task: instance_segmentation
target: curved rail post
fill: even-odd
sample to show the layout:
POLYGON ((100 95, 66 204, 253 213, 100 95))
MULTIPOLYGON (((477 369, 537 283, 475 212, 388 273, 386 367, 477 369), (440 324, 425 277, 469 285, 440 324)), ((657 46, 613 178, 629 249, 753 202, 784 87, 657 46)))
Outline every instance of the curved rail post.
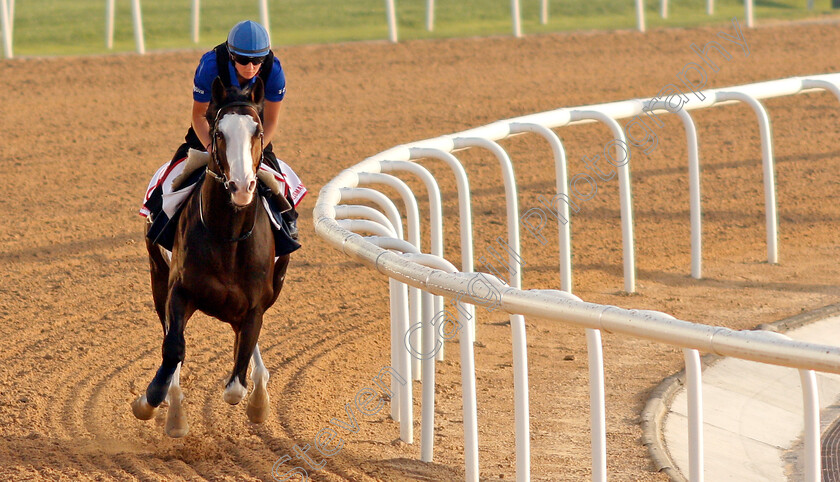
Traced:
MULTIPOLYGON (((696 279, 702 279, 702 216, 699 155, 699 147, 696 126, 687 109, 679 109, 676 113, 682 120, 686 134, 687 143, 689 182, 691 257, 691 276, 696 279)), ((648 102, 647 109, 652 110, 658 108, 662 108, 669 112, 673 113, 665 101, 648 102)))
MULTIPOLYGON (((473 347, 469 340, 461 340, 463 405, 466 480, 477 481, 478 475, 477 414, 473 347)), ((424 380, 423 384, 421 432, 421 461, 432 461, 434 437, 434 411, 435 375, 434 370, 435 360, 431 356, 423 360, 424 380)), ((449 273, 457 273, 457 269, 445 259, 435 256, 422 254, 404 254, 402 258, 449 273)), ((428 317, 424 316, 422 331, 424 339, 424 347, 429 347, 435 343, 435 339, 443 325, 438 326, 436 317, 429 313, 428 317)), ((461 319, 464 314, 463 307, 459 299, 456 306, 461 319)), ((425 291, 423 295, 432 295, 425 291)))
MULTIPOLYGON (((605 386, 603 353, 600 329, 586 328, 587 352, 588 356, 590 399, 590 423, 592 470, 592 482, 607 482, 606 451, 605 386)), ((580 302, 580 298, 570 293, 556 290, 533 290, 534 292, 548 294, 562 299, 580 302)))
MULTIPOLYGON (((559 237, 560 279, 561 283, 561 290, 572 293, 571 251, 569 202, 567 161, 565 150, 557 134, 547 127, 534 123, 511 123, 510 128, 511 133, 531 132, 542 136, 551 146, 555 162, 557 199, 556 206, 557 212, 562 219, 558 219, 559 237), (564 198, 568 201, 562 204, 559 198, 564 198)), ((529 211, 522 215, 527 218, 529 211)), ((520 223, 524 222, 520 218, 520 223)), ((530 231, 530 225, 527 225, 530 231)))
MULTIPOLYGON (((820 419, 819 394, 815 372, 809 369, 798 369, 801 386, 803 404, 804 434, 803 438, 804 446, 804 464, 805 472, 803 480, 810 482, 820 482, 821 476, 820 419)), ((760 335, 785 341, 793 341, 790 337, 782 333, 767 331, 757 331, 760 335)))
POLYGON ((735 91, 722 91, 715 93, 716 102, 731 100, 741 101, 749 105, 755 112, 758 118, 761 139, 763 172, 765 197, 765 208, 768 263, 773 264, 778 264, 778 225, 774 165, 770 120, 765 108, 756 98, 746 93, 735 91))
POLYGON ((394 203, 386 196, 381 192, 368 188, 357 188, 340 188, 340 201, 364 200, 372 202, 380 206, 386 215, 396 233, 398 238, 403 238, 403 234, 401 217, 394 203))
MULTIPOLYGON (((618 143, 623 144, 626 157, 621 164, 616 166, 619 180, 619 192, 623 247, 624 283, 624 288, 627 293, 635 293, 635 275, 634 233, 631 190, 629 167, 631 155, 623 129, 616 120, 601 112, 590 110, 572 110, 569 117, 573 121, 589 119, 599 121, 607 125, 613 133, 617 154, 619 148, 618 143)), ((609 156, 607 144, 605 145, 604 155, 609 156)))
POLYGON ((394 238, 398 238, 396 230, 392 222, 381 212, 368 206, 360 205, 338 205, 334 207, 336 219, 345 219, 355 217, 360 217, 383 225, 390 229, 391 233, 387 235, 394 238))
MULTIPOLYGON (((419 212, 415 196, 409 186, 399 179, 391 175, 378 173, 363 172, 358 174, 359 184, 383 184, 393 188, 399 193, 406 207, 406 214, 408 230, 408 241, 421 250, 421 236, 419 212)), ((420 290, 410 290, 410 312, 414 323, 421 315, 423 302, 420 290)), ((422 380, 420 360, 412 357, 412 379, 422 380)), ((418 346, 422 345, 422 340, 413 340, 418 346)), ((415 336, 419 337, 416 331, 415 336)))
MULTIPOLYGON (((354 200, 365 200, 377 204, 386 214, 399 239, 403 237, 403 233, 401 217, 393 201, 380 192, 369 188, 345 188, 338 189, 340 196, 338 202, 354 200)), ((412 286, 408 287, 409 295, 409 317, 412 324, 417 322, 420 317, 421 302, 420 289, 412 286)), ((409 220, 409 242, 415 246, 419 246, 419 227, 415 230, 409 220)), ((412 359, 411 376, 414 380, 420 380, 420 367, 419 360, 412 359)))
POLYGON ((699 156, 699 147, 695 123, 687 110, 681 109, 678 114, 683 122, 686 133, 688 156, 689 186, 691 238, 691 276, 696 279, 702 279, 702 215, 699 156))
MULTIPOLYGON (((417 248, 404 240, 396 239, 396 233, 392 224, 385 215, 373 208, 361 205, 339 205, 334 207, 336 219, 354 217, 361 217, 384 226, 388 229, 383 231, 366 223, 345 223, 341 225, 352 231, 357 230, 369 231, 384 236, 376 239, 392 239, 396 242, 409 246, 416 252, 417 248)), ((389 277, 389 292, 391 355, 391 367, 398 366, 400 359, 399 353, 401 336, 400 325, 403 316, 407 321, 407 297, 405 285, 389 277)), ((392 396, 390 402, 392 420, 400 422, 402 440, 407 443, 411 443, 411 439, 403 439, 404 420, 401 414, 403 394, 399 390, 395 377, 391 377, 391 390, 392 396)), ((371 241, 381 247, 393 245, 393 243, 378 243, 371 241)), ((408 420, 409 424, 414 422, 408 420)))
MULTIPOLYGON (((474 263, 472 229, 472 217, 469 182, 466 172, 458 159, 450 153, 439 149, 414 147, 409 149, 411 159, 427 158, 440 160, 447 164, 452 170, 456 180, 458 198, 462 267, 461 271, 468 273, 474 272, 474 263)), ((470 342, 474 342, 476 338, 476 326, 475 311, 473 305, 466 305, 469 314, 470 342)))
MULTIPOLYGON (((414 174, 420 178, 426 187, 428 194, 430 214, 430 254, 444 258, 443 225, 442 203, 439 186, 433 175, 423 166, 413 162, 405 161, 387 161, 380 161, 380 168, 383 173, 402 171, 414 174)), ((434 313, 441 313, 444 308, 443 296, 434 296, 434 313)), ((444 346, 442 345, 436 356, 437 361, 442 361, 444 357, 444 346)))
POLYGON ((840 101, 840 87, 836 84, 826 80, 820 79, 812 79, 806 78, 802 80, 802 88, 805 89, 818 88, 823 89, 830 92, 836 96, 840 101))
MULTIPOLYGON (((391 335, 392 349, 392 366, 398 366, 398 372, 406 377, 408 382, 401 385, 398 392, 396 391, 394 377, 392 377, 391 389, 394 394, 399 393, 399 408, 400 438, 404 443, 413 444, 414 435, 413 428, 413 387, 408 374, 411 370, 409 354, 402 344, 404 334, 408 332, 409 327, 408 304, 406 289, 407 285, 389 277, 389 286, 392 291, 392 301, 394 297, 393 292, 397 293, 395 310, 397 317, 392 310, 392 331, 391 335), (395 362, 393 356, 395 348, 397 357, 395 362)), ((364 238, 373 244, 384 249, 396 250, 406 253, 418 253, 417 248, 404 240, 392 238, 371 236, 364 238)))
MULTIPOLYGON (((524 316, 515 314, 510 316, 513 344, 513 359, 515 407, 516 456, 516 476, 518 481, 530 480, 530 440, 528 382, 527 369, 527 346, 524 316)), ((481 137, 458 137, 452 140, 455 148, 481 147, 490 150, 497 158, 501 165, 505 190, 507 213, 508 243, 512 252, 509 252, 509 264, 510 286, 521 290, 521 269, 514 269, 515 264, 521 264, 517 258, 520 252, 519 233, 519 214, 517 192, 513 167, 509 157, 502 147, 496 142, 481 137)))
MULTIPOLYGON (((685 382, 687 397, 688 418, 687 422, 688 430, 689 482, 704 482, 704 442, 702 390, 702 367, 698 349, 684 348, 683 350, 686 369, 685 370, 686 375, 685 382)), ((649 314, 671 320, 678 321, 671 315, 663 312, 652 310, 631 310, 641 314, 649 314)))

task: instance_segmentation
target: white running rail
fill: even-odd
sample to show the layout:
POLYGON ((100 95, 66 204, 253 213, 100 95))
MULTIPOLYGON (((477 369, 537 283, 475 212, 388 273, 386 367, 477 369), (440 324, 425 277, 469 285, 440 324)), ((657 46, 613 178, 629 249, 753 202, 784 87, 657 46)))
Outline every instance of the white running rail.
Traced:
MULTIPOLYGON (((768 263, 778 263, 777 227, 773 154, 769 117, 760 100, 825 90, 840 99, 840 74, 804 76, 703 91, 674 112, 660 99, 648 98, 560 109, 501 121, 462 132, 395 147, 371 157, 341 172, 321 189, 314 213, 316 233, 347 255, 391 279, 392 365, 418 380, 423 372, 421 459, 429 462, 433 456, 434 359, 440 357, 437 347, 457 334, 443 325, 462 326, 460 347, 464 423, 466 480, 478 480, 477 413, 473 345, 475 338, 475 305, 502 309, 511 315, 513 350, 517 481, 530 480, 527 361, 524 316, 528 316, 570 323, 587 329, 591 384, 592 480, 606 481, 606 444, 600 330, 651 340, 685 349, 689 403, 689 481, 703 481, 702 393, 698 351, 800 369, 803 382, 806 476, 815 482, 819 476, 819 427, 813 370, 840 374, 840 347, 800 342, 762 332, 739 331, 680 320, 661 312, 632 310, 584 302, 571 294, 572 278, 569 230, 570 191, 564 147, 552 129, 574 124, 601 122, 611 129, 614 140, 605 147, 605 155, 617 162, 621 142, 625 148, 623 159, 613 165, 619 168, 625 292, 635 291, 635 265, 630 177, 630 148, 619 120, 676 112, 685 126, 688 145, 693 277, 701 278, 699 157, 696 130, 688 111, 745 102, 757 113, 760 126, 765 193, 768 263), (527 132, 546 138, 554 155, 557 178, 557 194, 546 207, 566 221, 560 224, 559 249, 562 290, 521 289, 519 246, 520 225, 539 238, 546 217, 533 209, 519 213, 512 160, 496 141, 527 132), (509 281, 490 274, 474 272, 469 184, 463 168, 453 152, 467 148, 487 150, 501 164, 507 207, 507 242, 496 240, 509 254, 495 257, 508 269, 509 281), (440 195, 435 182, 422 167, 408 167, 423 158, 443 160, 453 170, 457 183, 461 232, 462 272, 443 259, 440 195), (394 175, 401 171, 421 177, 430 199, 432 253, 421 254, 417 206, 410 188, 394 175), (402 240, 402 219, 393 202, 379 192, 359 185, 387 184, 398 191, 406 206, 408 241, 402 240), (384 215, 370 208, 340 205, 355 199, 368 199, 384 210, 384 215), (434 294, 456 300, 451 310, 432 300, 434 294), (364 238, 358 231, 376 235, 364 238)), ((392 417, 400 422, 402 441, 413 443, 411 384, 393 386, 392 417)))

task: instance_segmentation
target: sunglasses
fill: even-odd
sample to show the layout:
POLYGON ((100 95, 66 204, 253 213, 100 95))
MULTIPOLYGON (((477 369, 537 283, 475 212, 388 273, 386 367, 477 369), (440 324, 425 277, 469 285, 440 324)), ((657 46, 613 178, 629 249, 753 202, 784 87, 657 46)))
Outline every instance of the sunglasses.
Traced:
POLYGON ((262 64, 265 60, 267 56, 254 57, 250 57, 238 55, 233 55, 233 60, 237 63, 241 65, 246 65, 250 64, 257 65, 262 64))

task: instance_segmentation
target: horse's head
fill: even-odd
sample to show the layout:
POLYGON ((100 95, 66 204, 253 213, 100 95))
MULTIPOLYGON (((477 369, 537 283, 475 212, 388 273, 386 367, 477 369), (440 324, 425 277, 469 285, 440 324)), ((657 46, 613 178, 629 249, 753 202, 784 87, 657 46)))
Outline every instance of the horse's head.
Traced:
POLYGON ((262 158, 263 142, 263 128, 260 115, 264 92, 262 80, 258 77, 253 86, 243 89, 231 88, 226 90, 220 79, 216 77, 212 86, 212 99, 207 111, 207 119, 209 124, 213 153, 208 169, 210 176, 221 182, 230 193, 232 203, 239 208, 252 203, 257 183, 256 174, 262 158))

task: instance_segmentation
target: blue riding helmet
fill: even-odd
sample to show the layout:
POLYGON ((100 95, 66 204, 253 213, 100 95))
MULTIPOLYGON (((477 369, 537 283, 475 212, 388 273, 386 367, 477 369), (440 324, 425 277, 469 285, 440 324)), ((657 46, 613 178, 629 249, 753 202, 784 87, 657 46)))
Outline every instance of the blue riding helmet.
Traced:
POLYGON ((270 49, 270 40, 268 32, 257 22, 248 20, 237 23, 231 30, 227 40, 227 44, 230 54, 245 57, 262 57, 268 54, 270 49))

